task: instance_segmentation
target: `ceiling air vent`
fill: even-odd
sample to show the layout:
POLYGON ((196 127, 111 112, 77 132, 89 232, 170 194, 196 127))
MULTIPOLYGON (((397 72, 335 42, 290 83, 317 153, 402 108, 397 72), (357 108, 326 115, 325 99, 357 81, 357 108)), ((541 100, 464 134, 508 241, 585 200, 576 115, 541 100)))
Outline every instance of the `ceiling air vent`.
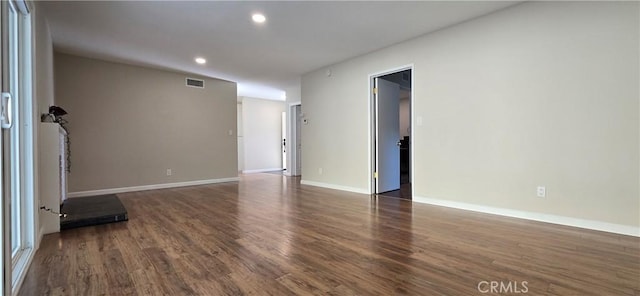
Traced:
POLYGON ((204 88, 204 80, 197 79, 191 78, 186 78, 186 85, 192 87, 200 88, 204 88))

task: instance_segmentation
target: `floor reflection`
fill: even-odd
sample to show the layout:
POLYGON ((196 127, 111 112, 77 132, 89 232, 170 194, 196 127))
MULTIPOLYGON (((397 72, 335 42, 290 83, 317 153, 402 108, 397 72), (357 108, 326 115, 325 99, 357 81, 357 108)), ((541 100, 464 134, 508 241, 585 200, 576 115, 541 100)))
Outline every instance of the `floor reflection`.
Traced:
POLYGON ((413 260, 410 256, 414 253, 412 249, 413 243, 413 206, 410 200, 392 197, 372 195, 370 202, 371 223, 369 224, 371 236, 370 245, 371 250, 380 256, 382 259, 375 261, 372 267, 377 275, 384 280, 391 281, 396 293, 409 293, 405 289, 416 276, 410 267, 413 260))

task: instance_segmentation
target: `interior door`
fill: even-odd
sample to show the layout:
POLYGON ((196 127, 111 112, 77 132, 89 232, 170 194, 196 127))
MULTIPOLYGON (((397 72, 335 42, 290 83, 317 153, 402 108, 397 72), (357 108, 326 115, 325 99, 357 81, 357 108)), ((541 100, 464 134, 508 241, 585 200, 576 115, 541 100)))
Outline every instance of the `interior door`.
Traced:
POLYGON ((400 88, 398 84, 379 78, 375 78, 375 86, 378 92, 375 96, 376 106, 376 170, 377 174, 376 185, 376 193, 381 193, 400 189, 400 161, 399 142, 400 138, 399 115, 399 100, 400 88))
POLYGON ((281 146, 282 152, 282 168, 283 170, 287 170, 287 149, 286 128, 286 120, 287 122, 286 112, 282 112, 281 117, 281 131, 282 137, 281 135, 282 141, 281 139, 282 148, 281 146))

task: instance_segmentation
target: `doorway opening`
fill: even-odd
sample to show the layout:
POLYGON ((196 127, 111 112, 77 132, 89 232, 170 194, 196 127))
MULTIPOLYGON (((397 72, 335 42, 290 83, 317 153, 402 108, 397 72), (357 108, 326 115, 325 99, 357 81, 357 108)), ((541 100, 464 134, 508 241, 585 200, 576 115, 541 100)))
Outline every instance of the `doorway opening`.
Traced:
POLYGON ((300 176, 302 173, 302 152, 301 139, 302 121, 302 117, 301 104, 299 103, 289 104, 290 124, 289 156, 290 161, 288 168, 288 175, 293 176, 300 176))
POLYGON ((286 112, 282 112, 281 117, 281 135, 282 141, 281 139, 282 159, 282 171, 285 172, 287 171, 287 152, 288 148, 287 147, 287 138, 286 123, 287 121, 286 112))
POLYGON ((412 199, 413 167, 413 134, 411 124, 412 120, 413 92, 413 65, 370 75, 371 91, 370 101, 371 105, 370 115, 371 121, 371 189, 374 194, 408 199, 412 199))

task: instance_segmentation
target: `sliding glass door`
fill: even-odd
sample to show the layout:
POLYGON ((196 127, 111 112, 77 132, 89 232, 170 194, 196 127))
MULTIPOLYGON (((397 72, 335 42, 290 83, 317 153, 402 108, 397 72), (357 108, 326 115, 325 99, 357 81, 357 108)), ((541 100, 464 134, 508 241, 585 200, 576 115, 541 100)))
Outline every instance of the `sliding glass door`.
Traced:
MULTIPOLYGON (((0 197, 0 230, 2 234, 0 237, 0 267, 2 268, 2 272, 0 275, 0 294, 5 295, 7 294, 5 273, 7 258, 10 258, 6 255, 9 248, 8 244, 10 232, 6 230, 5 213, 6 198, 5 198, 4 173, 4 154, 5 150, 4 143, 5 128, 7 127, 9 120, 7 118, 10 107, 9 106, 9 98, 3 92, 0 100, 0 197)), ((2 52, 0 60, 0 85, 3 91, 5 91, 6 69, 5 65, 7 59, 5 58, 6 50, 4 49, 5 37, 4 31, 7 26, 7 15, 5 12, 5 5, 3 0, 0 12, 0 25, 2 52)))
POLYGON ((3 294, 11 293, 26 270, 29 256, 33 256, 35 235, 34 172, 33 160, 34 156, 34 113, 32 97, 32 67, 31 20, 27 3, 23 1, 2 1, 2 9, 0 25, 2 29, 2 132, 0 145, 2 152, 1 182, 2 186, 3 262, 3 294))
POLYGON ((7 133, 4 134, 5 138, 5 171, 8 177, 6 186, 10 204, 11 246, 11 254, 12 258, 16 257, 20 250, 20 231, 18 230, 20 223, 21 190, 19 190, 20 184, 21 166, 19 165, 20 157, 20 125, 14 122, 20 122, 18 107, 18 102, 21 98, 21 93, 19 88, 18 59, 19 48, 18 39, 18 14, 14 6, 10 2, 8 6, 9 11, 8 18, 8 76, 8 92, 12 97, 12 103, 10 107, 12 110, 11 119, 13 122, 7 133))

